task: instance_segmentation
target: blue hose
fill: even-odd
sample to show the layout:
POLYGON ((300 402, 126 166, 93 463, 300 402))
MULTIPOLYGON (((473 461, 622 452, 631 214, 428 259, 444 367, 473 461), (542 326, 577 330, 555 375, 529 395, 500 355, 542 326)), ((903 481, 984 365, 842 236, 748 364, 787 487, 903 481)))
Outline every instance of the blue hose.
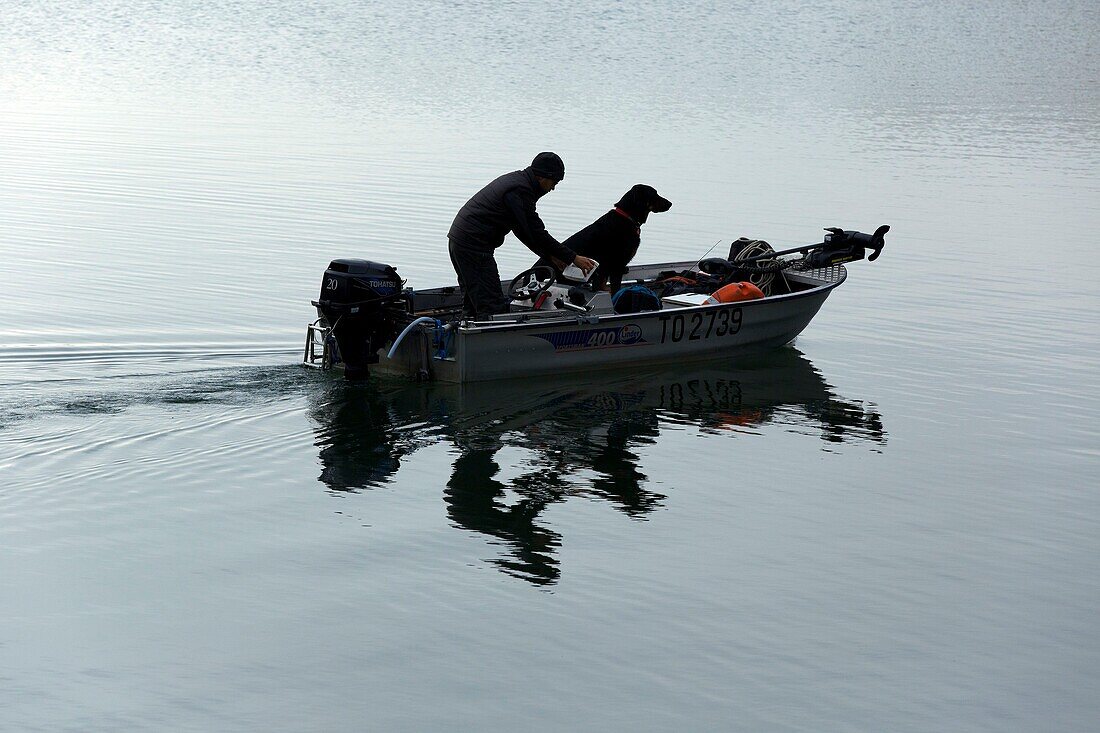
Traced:
POLYGON ((416 327, 421 324, 426 322, 438 324, 439 320, 424 316, 416 319, 406 326, 404 330, 400 333, 393 343, 387 355, 387 359, 393 359, 396 352, 399 346, 408 333, 409 333, 416 327))

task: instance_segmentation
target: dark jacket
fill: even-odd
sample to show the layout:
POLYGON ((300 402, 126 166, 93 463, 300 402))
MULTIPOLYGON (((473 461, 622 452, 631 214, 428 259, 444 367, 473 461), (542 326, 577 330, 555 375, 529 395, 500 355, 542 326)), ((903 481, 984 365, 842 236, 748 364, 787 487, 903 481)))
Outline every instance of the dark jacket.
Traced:
POLYGON ((536 202, 544 193, 530 167, 500 176, 478 192, 458 211, 447 236, 455 247, 490 254, 501 245, 510 230, 531 250, 542 257, 555 257, 571 264, 575 256, 574 252, 551 236, 536 211, 536 202))

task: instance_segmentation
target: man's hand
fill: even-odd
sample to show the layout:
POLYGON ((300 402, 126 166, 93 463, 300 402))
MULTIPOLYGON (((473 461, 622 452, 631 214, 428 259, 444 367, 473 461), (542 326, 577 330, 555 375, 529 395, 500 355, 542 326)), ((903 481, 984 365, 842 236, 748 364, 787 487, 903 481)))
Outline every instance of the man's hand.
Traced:
POLYGON ((580 255, 576 255, 573 261, 573 264, 580 268, 586 275, 597 266, 597 263, 591 259, 580 255))

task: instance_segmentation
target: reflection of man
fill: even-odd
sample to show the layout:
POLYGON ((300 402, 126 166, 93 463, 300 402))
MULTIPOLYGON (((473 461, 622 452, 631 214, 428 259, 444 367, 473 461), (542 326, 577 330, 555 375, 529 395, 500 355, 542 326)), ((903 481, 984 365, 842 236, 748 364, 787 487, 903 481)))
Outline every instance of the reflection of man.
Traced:
POLYGON ((549 234, 536 211, 536 201, 550 191, 564 178, 564 165, 560 157, 551 152, 543 152, 536 156, 529 167, 500 176, 480 190, 459 210, 448 233, 450 257, 464 295, 464 306, 468 316, 481 317, 508 311, 508 302, 502 292, 499 271, 492 252, 503 244, 505 237, 510 230, 529 248, 541 257, 550 257, 575 264, 587 273, 596 265, 590 258, 577 255, 549 234))
POLYGON ((492 561, 505 573, 540 585, 556 583, 560 573, 555 552, 561 543, 560 535, 537 521, 546 507, 574 496, 595 495, 610 501, 615 507, 633 517, 641 517, 660 505, 664 497, 641 488, 646 477, 637 469, 638 457, 629 449, 634 442, 648 442, 658 435, 658 417, 630 395, 607 393, 579 400, 570 399, 524 431, 502 433, 497 423, 469 429, 451 436, 460 453, 444 494, 449 517, 460 526, 506 541, 511 546, 510 557, 492 561), (495 456, 505 445, 519 445, 541 454, 541 465, 505 483, 497 479, 500 468, 495 456), (589 486, 569 475, 576 469, 593 470, 599 474, 589 486), (505 501, 511 495, 518 497, 513 501, 505 501))
MULTIPOLYGON (((444 494, 449 516, 462 527, 508 541, 513 546, 513 558, 493 561, 505 572, 538 585, 555 583, 561 574, 553 550, 560 545, 560 535, 535 523, 537 517, 547 504, 562 500, 565 486, 542 486, 510 507, 503 502, 508 487, 493 478, 501 470, 493 457, 501 445, 477 446, 463 440, 462 453, 454 463, 453 472, 444 494)), ((555 479, 546 479, 556 484, 555 479)))

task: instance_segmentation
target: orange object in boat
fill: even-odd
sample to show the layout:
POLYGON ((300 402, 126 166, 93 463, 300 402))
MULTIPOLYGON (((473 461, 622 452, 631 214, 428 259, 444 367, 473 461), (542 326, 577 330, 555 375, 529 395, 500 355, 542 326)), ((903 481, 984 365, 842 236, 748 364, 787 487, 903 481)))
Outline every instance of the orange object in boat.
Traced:
POLYGON ((721 303, 729 303, 747 300, 757 299, 765 297, 762 291, 755 285, 750 282, 743 281, 741 282, 727 284, 713 293, 704 302, 704 304, 721 303))

